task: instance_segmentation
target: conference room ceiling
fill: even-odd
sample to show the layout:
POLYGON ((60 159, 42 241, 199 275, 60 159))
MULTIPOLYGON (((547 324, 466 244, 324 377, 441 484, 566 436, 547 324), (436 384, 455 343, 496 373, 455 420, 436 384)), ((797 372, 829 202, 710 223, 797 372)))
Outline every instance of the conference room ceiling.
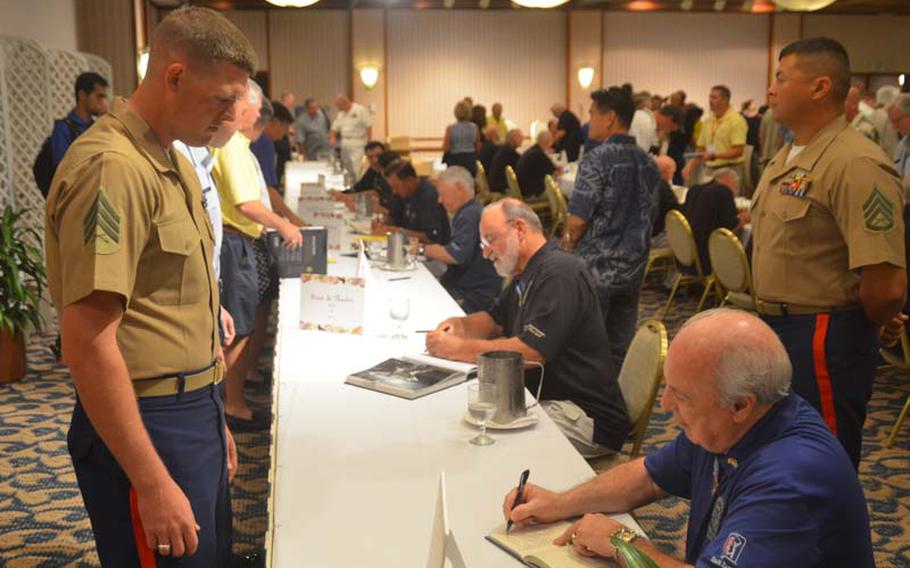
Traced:
MULTIPOLYGON (((626 11, 682 11, 683 0, 570 0, 567 4, 557 9, 596 9, 626 11)), ((813 13, 821 14, 910 14, 910 0, 837 0, 833 5, 813 13)), ((431 9, 444 7, 444 0, 320 0, 316 5, 306 9, 389 8, 431 9)), ((723 2, 721 11, 725 13, 742 13, 750 7, 753 12, 764 13, 775 11, 770 0, 692 0, 691 12, 715 12, 719 2, 723 2)), ((267 8, 279 10, 285 9, 276 7, 263 0, 190 0, 191 4, 224 9, 250 10, 267 8)), ((454 0, 454 9, 478 9, 478 0, 454 0)), ((507 9, 513 7, 511 0, 490 0, 490 9, 507 9)), ((180 0, 152 0, 152 4, 179 4, 180 0)))

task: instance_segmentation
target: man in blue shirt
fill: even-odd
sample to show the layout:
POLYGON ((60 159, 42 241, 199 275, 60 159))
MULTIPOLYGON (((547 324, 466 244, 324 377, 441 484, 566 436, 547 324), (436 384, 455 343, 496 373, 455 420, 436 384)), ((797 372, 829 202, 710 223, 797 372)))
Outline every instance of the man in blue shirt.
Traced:
POLYGON ((512 509, 517 490, 510 491, 503 504, 503 513, 521 527, 531 521, 542 523, 584 515, 553 542, 555 546, 571 544, 580 555, 615 557, 611 536, 619 536, 649 556, 659 567, 695 566, 699 568, 756 568, 804 566, 808 568, 874 568, 869 520, 863 492, 847 454, 813 407, 797 395, 789 393, 792 369, 787 352, 775 333, 757 317, 741 311, 722 309, 699 313, 683 326, 671 345, 664 368, 666 385, 660 405, 672 412, 683 431, 676 439, 652 455, 620 466, 560 495, 530 484, 524 489, 524 503, 512 509), (661 552, 653 544, 622 529, 621 524, 600 513, 626 512, 669 495, 692 500, 684 563, 661 552))
POLYGON ((484 256, 480 246, 479 227, 483 206, 475 200, 474 178, 463 166, 450 166, 439 178, 437 182, 439 201, 451 216, 452 237, 446 245, 428 244, 419 248, 428 259, 444 263, 448 267, 440 282, 468 315, 491 307, 502 289, 502 278, 497 274, 492 262, 484 256))
MULTIPOLYGON (((425 178, 419 177, 409 161, 398 159, 387 165, 384 171, 384 175, 399 202, 394 209, 390 210, 390 220, 393 226, 405 232, 407 236, 416 238, 422 243, 447 244, 450 238, 450 226, 447 213, 439 202, 436 188, 425 178)), ((376 226, 378 231, 385 230, 383 226, 376 226)))
POLYGON ((92 72, 87 72, 79 75, 76 81, 75 88, 76 105, 66 118, 60 121, 56 121, 51 136, 52 161, 54 169, 58 165, 69 147, 75 139, 92 125, 95 118, 107 112, 107 94, 108 82, 99 74, 92 72))
POLYGON ((636 145, 635 138, 627 134, 635 109, 631 94, 617 86, 593 92, 590 112, 589 137, 606 141, 586 154, 580 163, 575 186, 569 205, 566 238, 568 248, 575 247, 578 255, 585 261, 594 277, 615 368, 620 369, 636 328, 639 294, 649 253, 653 221, 657 207, 660 176, 653 159, 636 145))

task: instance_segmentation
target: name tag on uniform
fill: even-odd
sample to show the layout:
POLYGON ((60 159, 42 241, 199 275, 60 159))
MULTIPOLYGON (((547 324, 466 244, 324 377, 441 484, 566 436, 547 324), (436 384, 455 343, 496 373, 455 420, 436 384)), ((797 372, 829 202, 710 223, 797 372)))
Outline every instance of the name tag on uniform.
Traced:
POLYGON ((806 173, 797 173, 781 182, 779 186, 779 192, 783 195, 788 195, 801 198, 805 196, 811 185, 813 178, 806 173))

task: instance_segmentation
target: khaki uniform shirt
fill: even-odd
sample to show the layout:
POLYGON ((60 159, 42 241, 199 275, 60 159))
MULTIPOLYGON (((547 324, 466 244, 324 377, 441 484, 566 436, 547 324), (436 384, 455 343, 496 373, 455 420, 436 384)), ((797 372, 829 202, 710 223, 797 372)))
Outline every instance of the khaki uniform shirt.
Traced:
POLYGON ((769 163, 762 177, 752 201, 753 247, 752 269, 756 294, 760 299, 797 305, 827 308, 858 306, 859 268, 888 262, 897 267, 905 267, 901 184, 893 166, 883 156, 880 148, 850 127, 842 115, 822 129, 795 158, 786 163, 791 146, 786 144, 769 163))
POLYGON ((204 368, 214 360, 218 338, 216 319, 220 300, 212 264, 213 232, 202 202, 202 191, 192 166, 177 150, 161 148, 146 122, 128 107, 127 101, 118 97, 109 111, 70 147, 56 173, 47 202, 45 240, 49 287, 57 312, 97 291, 114 292, 123 298, 125 309, 116 337, 132 379, 138 379, 204 368))
MULTIPOLYGON (((745 118, 731 107, 719 118, 712 112, 708 112, 698 136, 697 146, 715 154, 727 152, 738 146, 745 146, 748 130, 748 125, 745 118)), ((715 168, 744 163, 744 154, 736 158, 728 159, 716 159, 705 162, 708 167, 715 168)))

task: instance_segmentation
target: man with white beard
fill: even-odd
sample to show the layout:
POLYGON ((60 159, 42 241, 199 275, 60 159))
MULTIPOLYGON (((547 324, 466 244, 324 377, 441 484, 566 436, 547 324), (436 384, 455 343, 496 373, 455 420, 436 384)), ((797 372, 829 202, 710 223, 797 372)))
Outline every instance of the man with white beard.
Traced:
MULTIPOLYGON (((486 207, 480 221, 480 240, 484 255, 491 260, 500 276, 513 278, 493 307, 467 316, 446 319, 426 338, 427 351, 434 356, 475 363, 481 353, 499 350, 520 352, 525 360, 545 364, 546 371, 540 397, 541 405, 577 450, 585 457, 607 455, 620 450, 630 428, 627 412, 617 381, 618 369, 614 368, 594 283, 583 261, 548 241, 537 216, 525 203, 514 199, 503 199, 486 207)), ((534 393, 539 386, 539 373, 535 370, 526 372, 525 385, 534 393)))

